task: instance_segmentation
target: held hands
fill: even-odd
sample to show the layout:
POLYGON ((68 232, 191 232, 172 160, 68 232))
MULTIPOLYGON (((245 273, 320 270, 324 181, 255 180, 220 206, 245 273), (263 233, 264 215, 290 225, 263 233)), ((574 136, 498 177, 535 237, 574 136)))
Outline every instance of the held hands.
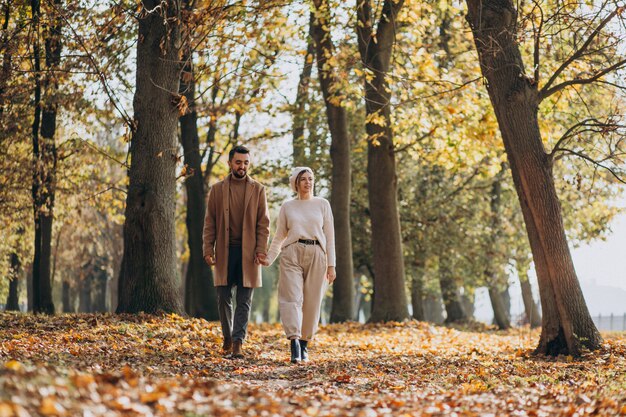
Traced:
POLYGON ((256 253, 256 255, 254 259, 254 262, 256 265, 269 266, 269 263, 267 259, 267 255, 263 253, 256 253))
POLYGON ((215 256, 209 255, 208 255, 204 257, 206 263, 210 266, 214 266, 216 263, 215 256))
POLYGON ((327 268, 326 277, 327 281, 328 279, 329 284, 332 284, 336 278, 336 274, 335 267, 333 266, 328 266, 327 268))

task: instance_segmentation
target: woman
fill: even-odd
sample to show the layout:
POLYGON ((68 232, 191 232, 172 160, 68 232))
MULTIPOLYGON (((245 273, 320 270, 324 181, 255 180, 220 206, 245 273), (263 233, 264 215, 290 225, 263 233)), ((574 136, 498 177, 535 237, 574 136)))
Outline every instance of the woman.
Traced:
POLYGON ((335 248, 333 218, 330 204, 326 199, 314 196, 314 173, 309 167, 296 167, 289 178, 291 189, 297 193, 297 198, 282 203, 277 223, 277 229, 266 259, 260 261, 266 266, 272 264, 281 251, 279 286, 278 284, 280 316, 286 336, 290 339, 291 362, 296 363, 308 360, 308 344, 317 331, 322 299, 328 284, 335 280, 335 248))

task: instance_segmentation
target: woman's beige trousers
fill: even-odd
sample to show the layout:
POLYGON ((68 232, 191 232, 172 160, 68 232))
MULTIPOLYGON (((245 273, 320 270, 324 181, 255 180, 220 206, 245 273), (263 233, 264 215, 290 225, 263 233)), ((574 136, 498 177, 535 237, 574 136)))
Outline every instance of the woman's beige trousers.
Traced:
POLYGON ((317 332, 322 299, 327 287, 326 272, 327 266, 326 255, 319 245, 310 245, 297 242, 287 246, 282 250, 280 262, 280 275, 278 289, 280 316, 286 336, 291 339, 296 338, 306 340, 311 340, 317 332))

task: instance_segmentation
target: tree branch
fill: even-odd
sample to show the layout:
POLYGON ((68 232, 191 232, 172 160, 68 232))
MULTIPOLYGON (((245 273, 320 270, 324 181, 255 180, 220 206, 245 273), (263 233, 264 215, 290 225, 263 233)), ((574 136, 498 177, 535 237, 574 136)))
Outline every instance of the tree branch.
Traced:
POLYGON ((575 151, 571 149, 565 148, 561 148, 557 151, 577 156, 589 162, 598 167, 602 168, 606 170, 610 173, 621 183, 626 184, 626 179, 624 179, 611 168, 582 153, 582 152, 575 151))
POLYGON ((605 69, 600 71, 593 76, 589 78, 574 79, 560 83, 551 88, 547 90, 543 87, 539 95, 539 102, 553 94, 569 86, 576 85, 581 85, 588 84, 592 83, 596 81, 600 78, 609 73, 620 69, 626 67, 626 59, 624 59, 605 69))
POLYGON ((559 90, 554 90, 550 88, 551 86, 565 69, 573 62, 582 56, 586 50, 593 41, 600 33, 600 32, 618 13, 619 9, 616 9, 607 16, 591 34, 580 48, 573 53, 553 74, 548 81, 542 88, 540 91, 540 101, 554 92, 559 90))

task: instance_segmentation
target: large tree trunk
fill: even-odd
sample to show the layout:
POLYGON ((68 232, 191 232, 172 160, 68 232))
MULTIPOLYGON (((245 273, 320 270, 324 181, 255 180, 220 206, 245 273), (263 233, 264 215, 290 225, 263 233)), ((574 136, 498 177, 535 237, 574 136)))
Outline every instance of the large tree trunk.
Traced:
POLYGON ((369 205, 371 219, 373 264, 374 270, 374 294, 370 321, 375 322, 395 320, 402 321, 408 317, 400 223, 397 202, 397 182, 393 136, 391 125, 390 94, 387 79, 395 35, 396 17, 404 1, 385 0, 374 37, 372 27, 372 12, 370 0, 358 0, 357 5, 357 32, 360 55, 366 72, 370 73, 373 78, 365 80, 365 93, 367 121, 366 130, 368 137, 368 165, 367 169, 369 205))
POLYGON ((311 14, 309 35, 307 39, 307 48, 302 71, 299 80, 293 116, 293 138, 292 142, 293 156, 293 166, 300 166, 306 165, 305 152, 306 147, 304 134, 306 125, 306 105, 309 101, 308 96, 308 92, 315 54, 315 44, 311 35, 311 30, 314 20, 313 14, 311 14))
POLYGON ((520 282, 523 302, 524 304, 526 320, 530 325, 532 329, 541 326, 542 319, 537 304, 534 299, 530 282, 528 276, 528 267, 517 261, 517 269, 520 282))
POLYGON ((536 267, 540 290, 543 314, 542 332, 536 352, 551 355, 563 354, 580 355, 583 348, 596 349, 600 347, 602 339, 589 314, 575 271, 564 230, 560 207, 553 179, 551 158, 545 151, 542 141, 537 118, 539 100, 536 81, 526 77, 520 50, 516 40, 517 12, 510 0, 468 0, 468 21, 472 29, 483 75, 487 80, 487 88, 499 125, 517 193, 519 198, 536 267))
POLYGON ((460 298, 460 288, 446 262, 444 259, 440 259, 439 268, 439 280, 441 292, 447 316, 444 323, 449 323, 462 322, 467 320, 467 317, 462 305, 460 298))
POLYGON ((19 311, 19 293, 18 293, 21 271, 21 264, 19 256, 16 252, 12 252, 10 256, 10 263, 9 290, 6 304, 5 309, 7 311, 19 311))
POLYGON ((311 16, 311 31, 316 47, 317 64, 319 80, 325 103, 327 119, 331 137, 331 144, 330 153, 332 162, 331 189, 330 201, 334 219, 336 247, 336 270, 337 278, 333 285, 333 298, 330 322, 343 322, 355 319, 354 299, 355 293, 353 272, 352 243, 350 220, 351 179, 350 142, 346 110, 338 97, 336 90, 340 82, 337 75, 329 62, 334 55, 334 46, 332 42, 330 30, 330 9, 327 0, 314 0, 315 8, 311 16))
MULTIPOLYGON (((180 92, 186 98, 189 109, 187 113, 180 117, 181 141, 184 151, 184 162, 187 168, 188 175, 185 179, 185 187, 187 199, 186 222, 190 256, 185 275, 185 310, 190 316, 212 320, 218 320, 216 293, 213 283, 212 269, 205 262, 202 255, 202 234, 205 210, 205 190, 202 172, 195 98, 195 79, 192 50, 188 39, 189 33, 185 33, 183 60, 184 66, 181 77, 180 92)), ((192 1, 184 0, 186 11, 193 11, 192 1)), ((193 30, 187 27, 187 31, 193 30)))
POLYGON ((166 312, 183 313, 177 282, 175 243, 175 216, 176 160, 178 109, 171 102, 178 97, 179 81, 180 5, 178 1, 170 0, 161 2, 144 0, 140 14, 137 50, 136 89, 134 98, 135 124, 131 143, 131 161, 124 227, 124 251, 119 282, 118 313, 137 313, 142 311, 148 313, 166 312))
MULTIPOLYGON (((45 56, 46 72, 42 74, 38 36, 34 36, 33 53, 35 76, 35 115, 32 126, 33 138, 34 169, 32 190, 35 228, 35 238, 33 268, 33 312, 38 313, 54 314, 54 305, 52 299, 51 276, 51 246, 54 202, 55 198, 57 154, 55 139, 57 109, 56 94, 58 90, 58 74, 53 73, 59 69, 61 54, 61 19, 56 16, 48 16, 52 22, 45 36, 45 56)), ((31 0, 31 7, 33 18, 33 25, 36 31, 40 30, 41 11, 39 0, 31 0)), ((55 8, 61 7, 61 0, 54 0, 55 8)))

